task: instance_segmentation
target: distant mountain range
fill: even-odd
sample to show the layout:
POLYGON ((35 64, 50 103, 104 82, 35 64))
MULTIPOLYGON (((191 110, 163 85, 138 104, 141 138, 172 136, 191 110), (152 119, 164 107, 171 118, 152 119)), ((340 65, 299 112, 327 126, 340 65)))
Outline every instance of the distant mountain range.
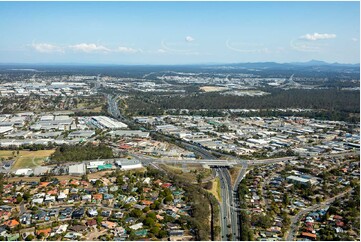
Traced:
POLYGON ((312 67, 321 66, 329 66, 348 67, 360 67, 360 64, 346 64, 340 63, 334 62, 336 63, 330 63, 322 61, 316 60, 310 60, 312 61, 304 62, 292 62, 288 63, 268 62, 254 62, 240 63, 228 64, 230 65, 239 66, 243 66, 259 68, 266 67, 270 68, 281 67, 303 66, 314 66, 312 67))

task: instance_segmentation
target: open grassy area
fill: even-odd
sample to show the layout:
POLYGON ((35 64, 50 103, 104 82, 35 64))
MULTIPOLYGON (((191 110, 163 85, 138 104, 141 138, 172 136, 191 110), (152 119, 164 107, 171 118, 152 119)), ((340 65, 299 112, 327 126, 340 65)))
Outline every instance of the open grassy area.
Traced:
MULTIPOLYGON (((15 151, 15 158, 14 156, 15 162, 13 166, 12 169, 13 170, 24 168, 34 168, 34 167, 42 165, 45 159, 55 152, 55 150, 40 150, 36 151, 20 151, 18 155, 15 151)), ((13 157, 12 156, 12 151, 10 151, 11 156, 9 158, 13 157)))
POLYGON ((233 167, 229 170, 231 179, 231 182, 232 186, 233 186, 240 172, 241 168, 242 167, 233 166, 235 167, 233 167))
POLYGON ((218 201, 221 202, 220 189, 220 184, 219 177, 216 177, 212 182, 212 188, 209 190, 208 191, 213 194, 218 201))
MULTIPOLYGON (((8 159, 10 158, 13 157, 13 151, 11 150, 0 150, 0 160, 1 158, 8 159)), ((16 150, 15 153, 16 155, 16 150)))
POLYGON ((211 171, 212 170, 203 168, 201 165, 196 164, 188 165, 187 163, 186 169, 188 172, 183 170, 182 164, 181 166, 180 164, 174 165, 170 165, 160 164, 159 166, 169 172, 171 172, 180 176, 186 180, 190 182, 197 182, 197 175, 198 174, 200 173, 203 174, 203 178, 205 178, 211 175, 211 171), (197 174, 192 172, 193 170, 197 170, 197 174))

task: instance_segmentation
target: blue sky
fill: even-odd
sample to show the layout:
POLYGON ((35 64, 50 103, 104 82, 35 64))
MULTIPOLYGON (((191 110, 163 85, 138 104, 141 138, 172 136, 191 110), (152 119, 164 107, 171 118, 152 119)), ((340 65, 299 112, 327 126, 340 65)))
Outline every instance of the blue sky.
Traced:
POLYGON ((0 2, 0 63, 86 63, 119 64, 184 64, 207 63, 227 63, 269 61, 282 62, 305 61, 316 59, 330 62, 351 63, 359 63, 360 49, 360 9, 359 2, 0 2))

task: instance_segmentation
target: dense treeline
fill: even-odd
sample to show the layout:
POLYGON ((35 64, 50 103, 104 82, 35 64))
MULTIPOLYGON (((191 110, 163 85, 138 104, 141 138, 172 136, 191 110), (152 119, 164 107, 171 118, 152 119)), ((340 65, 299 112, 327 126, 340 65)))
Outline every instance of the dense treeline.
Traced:
POLYGON ((240 224, 240 241, 249 241, 254 240, 253 234, 253 230, 251 228, 251 223, 250 218, 246 211, 245 210, 247 209, 247 205, 245 199, 245 195, 249 193, 249 190, 247 186, 246 181, 247 180, 243 179, 240 184, 238 188, 238 193, 240 202, 240 206, 242 210, 239 212, 240 224))
POLYGON ((187 194, 186 200, 192 204, 192 213, 191 217, 184 217, 186 220, 189 227, 195 232, 196 240, 201 241, 209 240, 211 236, 211 238, 217 237, 219 233, 219 226, 211 226, 209 219, 212 211, 212 215, 213 221, 210 222, 214 224, 219 221, 219 210, 218 203, 215 197, 210 193, 206 191, 200 186, 191 184, 183 178, 175 174, 168 173, 166 174, 157 170, 148 167, 148 172, 152 173, 152 176, 159 176, 162 180, 166 179, 173 183, 175 186, 183 188, 187 194))
POLYGON ((195 95, 177 96, 157 96, 148 94, 134 97, 128 102, 130 111, 131 109, 139 110, 144 108, 159 109, 232 109, 261 109, 284 108, 296 108, 319 109, 334 111, 334 110, 358 113, 360 105, 359 104, 360 96, 358 91, 343 91, 335 89, 313 90, 302 90, 298 89, 292 90, 279 90, 274 89, 268 90, 272 94, 258 97, 225 96, 218 93, 207 93, 195 95))
POLYGON ((50 158, 50 159, 52 163, 56 163, 66 161, 80 161, 96 159, 100 158, 101 159, 105 159, 114 158, 113 153, 111 148, 104 145, 96 145, 89 144, 85 145, 63 145, 57 148, 50 158))

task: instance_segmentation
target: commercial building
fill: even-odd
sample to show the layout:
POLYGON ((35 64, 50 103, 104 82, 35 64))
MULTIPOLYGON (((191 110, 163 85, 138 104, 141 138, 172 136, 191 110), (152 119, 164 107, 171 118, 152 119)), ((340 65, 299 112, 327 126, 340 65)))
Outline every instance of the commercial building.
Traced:
POLYGON ((123 123, 110 118, 105 116, 93 116, 90 121, 92 124, 99 128, 104 129, 113 129, 111 130, 118 129, 124 129, 128 127, 127 125, 123 123))
POLYGON ((149 136, 149 132, 145 132, 138 130, 115 130, 117 131, 112 131, 110 132, 111 136, 130 137, 148 138, 149 136))
POLYGON ((138 169, 143 167, 143 166, 139 160, 133 160, 123 159, 119 159, 115 161, 115 163, 121 170, 125 170, 138 169))
POLYGON ((319 182, 317 180, 313 178, 309 178, 304 176, 302 177, 292 175, 287 177, 287 181, 295 184, 300 184, 306 186, 314 185, 315 184, 319 182))
POLYGON ((20 169, 16 170, 15 175, 22 176, 20 175, 28 176, 32 174, 33 174, 33 170, 28 168, 24 168, 26 169, 20 169))
POLYGON ((86 174, 86 169, 85 164, 80 164, 76 165, 73 165, 69 166, 69 175, 82 175, 86 174))

